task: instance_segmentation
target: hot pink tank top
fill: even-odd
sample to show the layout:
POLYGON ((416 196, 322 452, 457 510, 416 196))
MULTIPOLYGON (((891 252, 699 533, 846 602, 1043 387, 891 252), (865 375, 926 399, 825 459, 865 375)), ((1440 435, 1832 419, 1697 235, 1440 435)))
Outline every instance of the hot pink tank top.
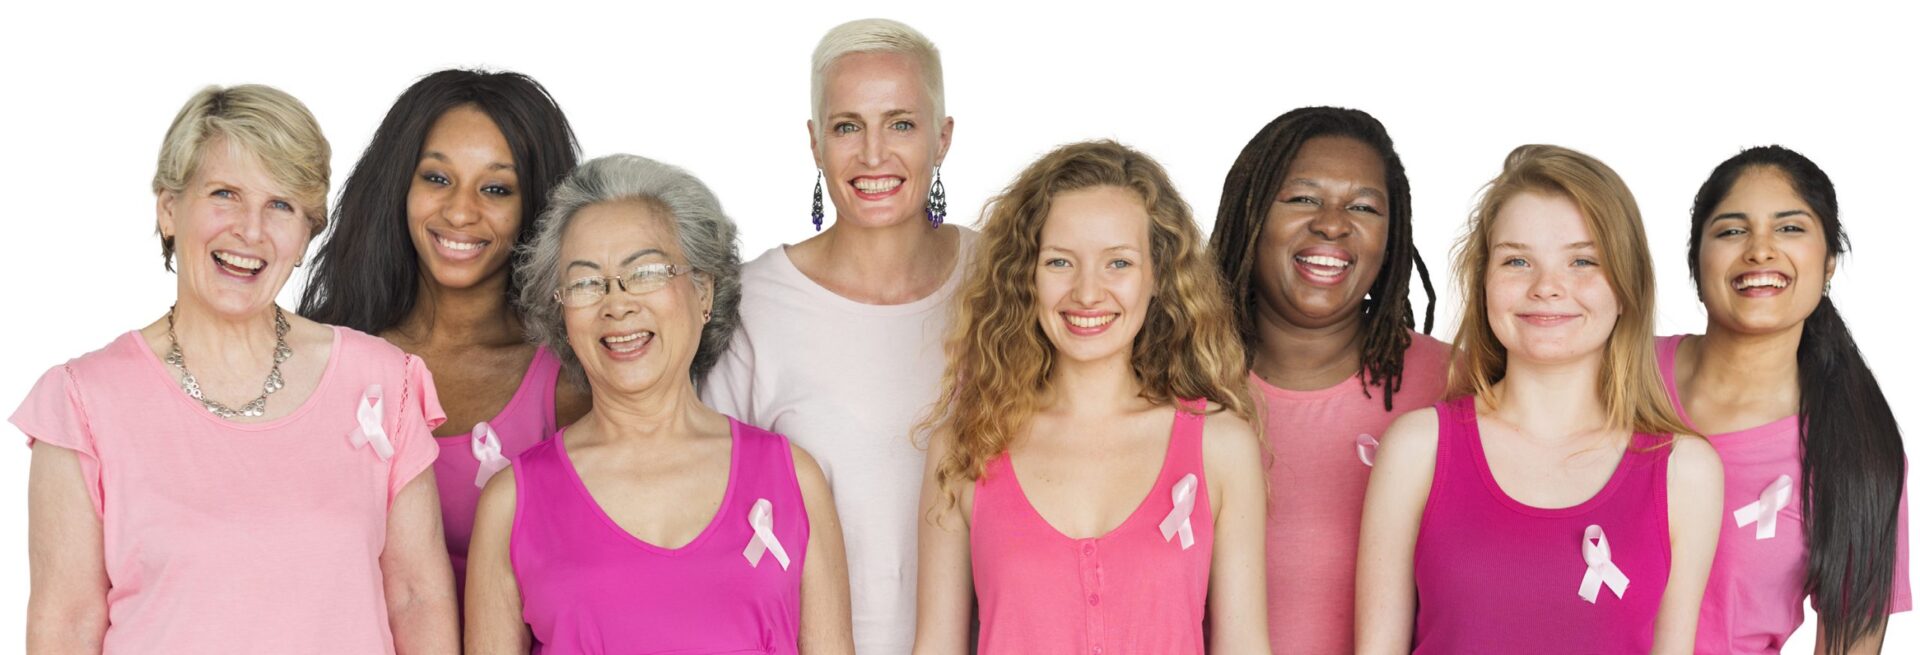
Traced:
POLYGON ((728 485, 719 509, 704 531, 679 549, 664 549, 632 536, 602 511, 578 476, 565 448, 564 432, 527 450, 513 461, 518 504, 510 539, 510 558, 522 596, 523 618, 532 630, 535 654, 612 653, 796 654, 801 580, 809 534, 809 523, 786 438, 730 419, 733 438, 728 485), (778 549, 757 538, 753 520, 761 499, 766 501, 768 523, 778 549), (749 545, 760 544, 756 558, 749 545))
POLYGON ((1610 479, 1595 496, 1577 505, 1558 509, 1534 508, 1512 499, 1496 484, 1482 448, 1473 396, 1438 404, 1439 432, 1434 474, 1415 549, 1416 614, 1414 653, 1647 653, 1652 646, 1654 624, 1668 576, 1671 556, 1666 501, 1666 470, 1670 451, 1665 438, 1636 433, 1610 479), (1591 526, 1598 526, 1610 552, 1590 568, 1585 540, 1591 526), (1596 592, 1591 603, 1581 596, 1591 568, 1596 592), (1625 577, 1621 594, 1608 581, 1625 577))
POLYGON ((980 653, 1070 653, 1094 655, 1204 653, 1202 628, 1212 556, 1213 526, 1202 455, 1203 415, 1189 411, 1204 401, 1183 404, 1176 413, 1162 469, 1146 498, 1116 529, 1098 538, 1072 539, 1055 530, 1027 500, 1005 452, 991 461, 976 485, 970 535, 973 577, 980 610, 980 653), (1160 524, 1183 510, 1190 540, 1176 529, 1171 537, 1163 536, 1160 524), (1175 504, 1175 487, 1191 487, 1190 500, 1175 504))
MULTIPOLYGON (((467 554, 478 500, 483 486, 477 482, 482 457, 473 446, 474 433, 435 438, 441 452, 434 465, 435 479, 440 498, 446 542, 455 575, 459 598, 464 599, 464 583, 467 554)), ((537 349, 517 391, 494 418, 486 422, 497 436, 500 448, 499 456, 509 460, 557 430, 555 410, 555 389, 561 367, 559 360, 542 346, 537 349)), ((491 453, 490 449, 480 448, 481 453, 491 453)))

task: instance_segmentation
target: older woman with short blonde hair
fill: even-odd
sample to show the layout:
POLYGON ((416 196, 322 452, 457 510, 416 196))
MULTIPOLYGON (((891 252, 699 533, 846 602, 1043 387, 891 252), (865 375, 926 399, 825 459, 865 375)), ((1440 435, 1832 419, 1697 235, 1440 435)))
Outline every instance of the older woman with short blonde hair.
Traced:
POLYGON ((269 86, 207 87, 188 101, 167 132, 153 182, 162 252, 178 275, 176 300, 164 317, 45 373, 10 420, 28 435, 33 454, 29 485, 29 544, 33 581, 28 620, 29 652, 256 652, 451 653, 457 650, 452 581, 440 535, 432 464, 438 451, 429 433, 442 419, 430 377, 420 362, 374 337, 309 321, 280 309, 274 300, 324 222, 330 150, 313 117, 299 101, 269 86))

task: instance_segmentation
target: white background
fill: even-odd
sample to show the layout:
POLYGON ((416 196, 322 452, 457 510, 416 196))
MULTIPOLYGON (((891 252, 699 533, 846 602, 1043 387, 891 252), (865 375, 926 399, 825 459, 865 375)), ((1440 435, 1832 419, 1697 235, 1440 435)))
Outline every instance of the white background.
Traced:
MULTIPOLYGON (((1779 142, 1811 156, 1835 179, 1855 248, 1833 283, 1833 293, 1908 432, 1909 454, 1920 440, 1911 289, 1919 128, 1913 97, 1920 60, 1908 16, 1798 4, 1776 7, 1726 3, 1695 9, 1661 5, 1374 6, 1326 0, 1231 11, 1182 1, 1126 9, 1100 4, 1053 8, 1036 3, 745 7, 723 2, 700 8, 552 3, 201 5, 161 3, 131 8, 39 2, 0 11, 0 59, 6 70, 0 104, 0 177, 9 183, 0 251, 0 412, 9 412, 42 371, 161 316, 174 296, 174 278, 160 268, 149 185, 159 142, 178 105, 204 84, 269 83, 309 104, 333 143, 336 189, 394 98, 418 76, 453 65, 513 69, 542 80, 568 113, 588 156, 630 151, 686 167, 711 185, 742 229, 744 257, 808 236, 813 170, 807 148, 808 58, 820 34, 844 20, 876 14, 900 19, 926 32, 944 51, 948 109, 958 125, 944 174, 955 222, 971 223, 984 202, 1030 160, 1058 143, 1113 137, 1156 156, 1169 170, 1204 227, 1210 226, 1225 172, 1251 135, 1280 112, 1308 104, 1365 108, 1389 126, 1412 179, 1416 240, 1441 280, 1439 337, 1451 336, 1457 300, 1446 261, 1475 195, 1514 145, 1544 141, 1584 150, 1615 167, 1640 199, 1659 271, 1661 333, 1700 331, 1705 320, 1686 277, 1685 254, 1690 198, 1712 167, 1744 146, 1779 142)), ((25 493, 29 451, 17 446, 0 457, 0 648, 19 648, 27 593, 25 493)), ((1887 652, 1920 652, 1920 618, 1895 617, 1887 652)), ((1810 652, 1811 624, 1797 633, 1789 652, 1810 652)), ((299 278, 281 296, 293 307, 299 278)))

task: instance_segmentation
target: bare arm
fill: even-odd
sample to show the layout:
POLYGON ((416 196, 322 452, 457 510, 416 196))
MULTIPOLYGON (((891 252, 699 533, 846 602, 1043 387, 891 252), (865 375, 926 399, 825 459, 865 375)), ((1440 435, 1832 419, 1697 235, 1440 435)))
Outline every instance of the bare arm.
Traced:
POLYGON ((109 584, 105 569, 102 525, 94 509, 76 452, 38 441, 33 446, 28 490, 29 520, 30 591, 27 620, 27 652, 34 655, 100 654, 108 621, 106 600, 109 584))
POLYGON ((1694 651, 1699 611, 1718 540, 1723 502, 1723 471, 1717 454, 1704 439, 1678 434, 1672 446, 1667 476, 1669 525, 1672 566, 1656 620, 1653 653, 1687 654, 1694 651))
POLYGON ((1215 515, 1214 548, 1209 584, 1208 615, 1210 622, 1209 651, 1225 653, 1263 654, 1272 652, 1267 624, 1266 547, 1267 488, 1265 482, 1264 458, 1258 437, 1248 423, 1234 415, 1222 413, 1209 416, 1205 430, 1204 462, 1215 515))
POLYGON ((443 536, 433 471, 429 468, 410 481, 395 498, 388 514, 386 542, 380 558, 390 623, 396 651, 402 655, 433 654, 454 654, 459 652, 458 620, 451 567, 443 536))
POLYGON ((532 637, 523 619, 522 598, 510 559, 510 541, 517 501, 517 490, 514 469, 501 470, 489 480, 477 505, 473 532, 470 540, 466 587, 464 641, 466 652, 472 655, 527 654, 532 648, 532 637))
POLYGON ((849 581, 842 533, 830 486, 816 461, 798 445, 792 445, 793 460, 810 526, 804 569, 802 573, 799 648, 804 655, 853 654, 849 581))
POLYGON ((1415 612, 1414 550, 1433 479, 1438 444, 1438 420, 1436 411, 1424 408, 1404 415, 1395 421, 1380 440, 1365 499, 1356 575, 1356 652, 1362 654, 1402 654, 1410 652, 1415 612))
POLYGON ((969 650, 973 603, 969 522, 973 486, 964 485, 957 503, 949 508, 946 494, 938 480, 937 468, 951 447, 951 436, 937 433, 931 440, 923 482, 918 543, 917 627, 913 652, 917 655, 965 655, 969 650))

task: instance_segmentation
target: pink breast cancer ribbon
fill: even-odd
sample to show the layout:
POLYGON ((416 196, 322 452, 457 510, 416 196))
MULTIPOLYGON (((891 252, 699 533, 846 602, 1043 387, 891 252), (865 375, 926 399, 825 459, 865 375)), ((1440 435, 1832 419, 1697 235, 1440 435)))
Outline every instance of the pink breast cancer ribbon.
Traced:
POLYGON ((1360 461, 1366 466, 1371 467, 1374 465, 1374 456, 1380 442, 1373 435, 1362 433, 1356 439, 1356 447, 1360 461))
POLYGON ((1735 510, 1734 515, 1737 526, 1743 528, 1758 521, 1755 540, 1763 540, 1775 537, 1779 512, 1790 502, 1793 492, 1793 482, 1791 477, 1783 474, 1767 487, 1756 501, 1735 510))
POLYGON ((487 482, 492 476, 509 465, 509 461, 502 455, 502 448, 497 434, 489 424, 483 421, 475 424, 470 441, 470 450, 479 464, 474 482, 476 487, 484 489, 487 482))
POLYGON ((1169 541, 1178 533, 1182 551, 1191 548, 1195 542, 1190 516, 1194 508, 1196 496, 1197 478, 1195 474, 1189 473, 1180 479, 1172 488, 1173 509, 1159 525, 1163 538, 1169 541))
POLYGON ((770 550, 784 571, 789 568, 791 562, 788 555, 773 532, 773 518, 771 502, 763 497, 755 501, 750 511, 749 522, 753 530, 754 534, 743 554, 753 567, 757 567, 764 553, 770 550))
POLYGON ((381 385, 375 384, 367 388, 358 402, 356 410, 356 419, 359 425, 349 436, 350 445, 356 449, 371 443, 372 448, 382 461, 389 460, 393 454, 393 446, 382 424, 384 409, 381 385))
POLYGON ((1582 599, 1590 603, 1597 603, 1600 586, 1604 583, 1617 597, 1622 599, 1630 581, 1619 568, 1611 561, 1611 549, 1602 529, 1597 525, 1590 525, 1585 530, 1581 546, 1582 555, 1587 567, 1579 589, 1579 594, 1582 599))

